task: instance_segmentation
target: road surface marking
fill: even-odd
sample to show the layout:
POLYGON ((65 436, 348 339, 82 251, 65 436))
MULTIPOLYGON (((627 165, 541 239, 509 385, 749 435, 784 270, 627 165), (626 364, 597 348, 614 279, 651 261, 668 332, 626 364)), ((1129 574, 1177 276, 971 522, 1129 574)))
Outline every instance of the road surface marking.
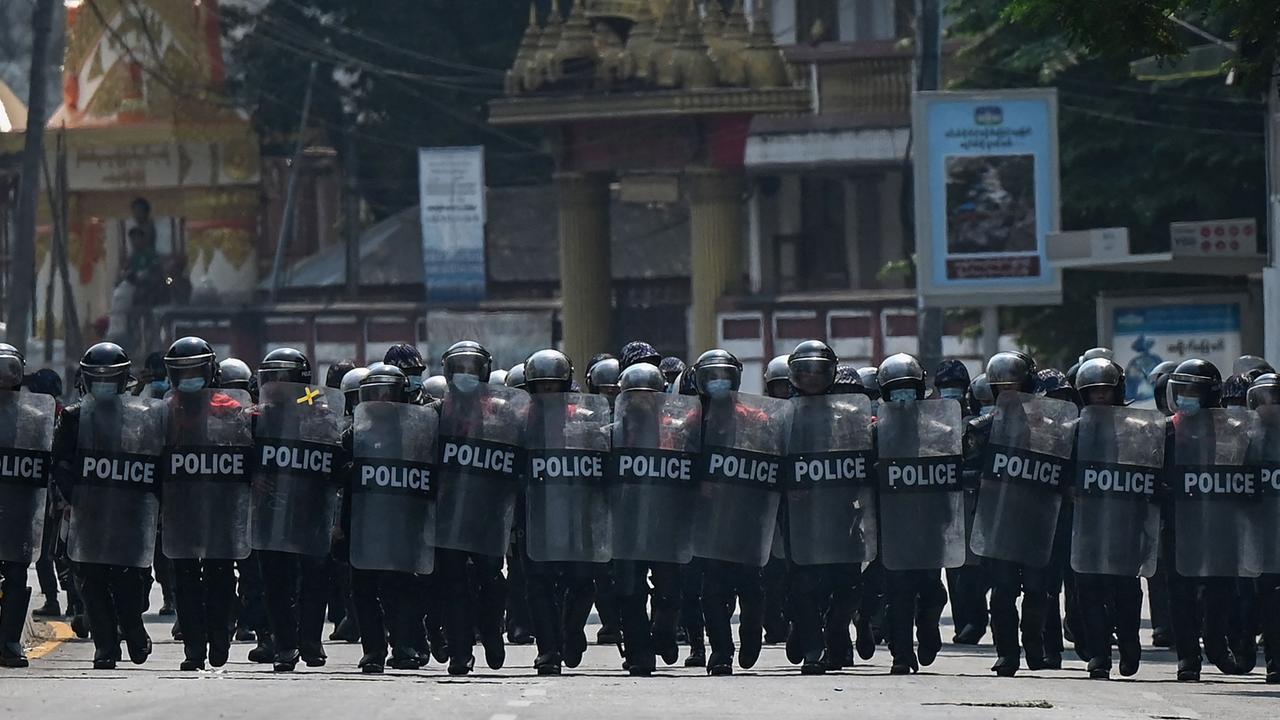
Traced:
POLYGON ((53 631, 54 637, 31 649, 28 654, 29 659, 33 660, 42 658, 50 654, 68 640, 76 636, 69 624, 61 621, 51 621, 47 623, 53 631))

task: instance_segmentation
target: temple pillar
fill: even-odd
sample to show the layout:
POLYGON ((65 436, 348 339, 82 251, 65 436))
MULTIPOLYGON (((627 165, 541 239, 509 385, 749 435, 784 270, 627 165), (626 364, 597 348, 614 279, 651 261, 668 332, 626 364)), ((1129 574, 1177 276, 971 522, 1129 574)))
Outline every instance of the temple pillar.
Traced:
POLYGON ((692 336, 690 340, 690 357, 695 358, 702 352, 718 345, 717 318, 717 302, 723 294, 741 291, 743 271, 742 248, 744 227, 743 204, 744 181, 740 172, 707 169, 687 171, 690 207, 691 273, 691 304, 692 336))
POLYGON ((613 350, 610 244, 610 191, 608 175, 591 173, 564 172, 554 175, 558 201, 561 299, 561 314, 564 351, 574 363, 579 380, 583 381, 587 360, 596 353, 613 350))

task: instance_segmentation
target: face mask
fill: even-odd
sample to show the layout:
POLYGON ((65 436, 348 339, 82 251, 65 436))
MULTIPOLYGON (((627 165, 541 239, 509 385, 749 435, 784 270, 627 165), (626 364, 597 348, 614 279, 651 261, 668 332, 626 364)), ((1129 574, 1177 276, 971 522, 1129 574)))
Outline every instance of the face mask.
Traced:
POLYGON ((987 415, 993 413, 995 409, 995 405, 981 405, 979 415, 987 415))
POLYGON ((1199 399, 1195 397, 1184 395, 1176 397, 1176 404, 1178 411, 1187 414, 1194 414, 1201 409, 1201 404, 1199 399))
POLYGON ((473 374, 465 373, 457 373, 452 376, 452 383, 457 390, 464 393, 474 392, 480 384, 479 377, 473 374))
POLYGON ((117 384, 113 382, 94 382, 90 384, 90 393, 94 398, 101 399, 114 398, 117 394, 117 384))
POLYGON ((728 379, 715 379, 707 382, 707 394, 712 397, 723 397, 728 395, 732 390, 732 382, 728 379))
POLYGON ((939 394, 944 399, 948 399, 961 400, 965 394, 964 388, 945 387, 940 389, 939 394))
POLYGON ((201 377, 185 378, 178 381, 178 389, 180 392, 189 393, 197 392, 204 389, 206 385, 206 380, 201 377))
POLYGON ((408 378, 408 389, 411 393, 419 391, 422 389, 424 380, 421 376, 415 375, 410 375, 408 378))
POLYGON ((917 399, 917 395, 916 391, 908 388, 909 389, 896 389, 889 392, 889 399, 891 402, 900 403, 910 402, 917 399))
POLYGON ((158 380, 152 382, 150 385, 153 395, 161 398, 170 388, 170 383, 166 380, 158 380))

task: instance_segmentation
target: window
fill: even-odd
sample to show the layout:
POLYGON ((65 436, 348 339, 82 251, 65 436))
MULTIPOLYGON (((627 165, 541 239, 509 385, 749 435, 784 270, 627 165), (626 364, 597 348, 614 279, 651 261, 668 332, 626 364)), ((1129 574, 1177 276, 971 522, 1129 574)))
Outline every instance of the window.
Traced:
POLYGON ((846 203, 844 182, 842 178, 802 177, 801 182, 801 203, 802 239, 797 258, 802 287, 817 289, 836 289, 849 287, 848 267, 845 238, 846 226, 846 203))
POLYGON ((796 0, 796 39, 798 43, 807 43, 817 41, 834 41, 842 39, 839 24, 839 0, 796 0))

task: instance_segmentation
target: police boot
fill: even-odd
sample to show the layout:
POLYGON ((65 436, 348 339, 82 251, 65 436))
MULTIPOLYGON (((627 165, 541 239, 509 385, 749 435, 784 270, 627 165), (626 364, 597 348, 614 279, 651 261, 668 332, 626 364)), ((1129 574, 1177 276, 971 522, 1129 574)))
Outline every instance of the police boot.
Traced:
POLYGON ((1122 640, 1118 643, 1120 659, 1120 674, 1125 677, 1130 677, 1134 675, 1138 672, 1142 655, 1142 645, 1136 637, 1128 640, 1122 640))
POLYGON ((28 661, 21 643, 21 633, 32 591, 29 587, 10 592, 5 596, 0 605, 0 666, 12 668, 24 668, 28 666, 28 661))
POLYGON ((695 633, 688 633, 688 638, 689 654, 684 663, 684 667, 705 667, 707 662, 704 635, 700 632, 695 633))
POLYGON ((758 660, 762 649, 763 633, 763 613, 762 600, 758 595, 754 600, 744 602, 740 600, 741 609, 739 627, 739 665, 744 669, 751 669, 758 660))
POLYGON ((942 612, 942 607, 920 608, 916 618, 918 652, 920 665, 928 667, 933 663, 942 647, 942 638, 940 628, 940 620, 942 612))
POLYGON ((152 651, 152 641, 142 625, 139 624, 125 630, 124 637, 130 660, 134 664, 139 665, 144 664, 152 651))
POLYGON ((819 649, 814 648, 804 652, 801 661, 801 666, 800 670, 802 675, 823 675, 826 671, 826 666, 823 660, 823 652, 819 649))
POLYGON ((651 625, 651 634, 655 651, 666 665, 673 665, 679 660, 679 650, 677 636, 678 615, 675 609, 658 604, 653 609, 653 617, 651 625))
POLYGON ((1110 679, 1111 666, 1110 657, 1106 655, 1095 654, 1087 664, 1090 679, 1100 679, 1105 680, 1110 679))
POLYGON ((1179 659, 1177 667, 1177 680, 1180 682, 1199 682, 1201 678, 1201 661, 1199 657, 1191 658, 1179 659))
POLYGON ((300 659, 300 652, 297 648, 293 649, 277 650, 274 656, 273 663, 273 669, 277 672, 292 672, 295 668, 300 659))
POLYGON ((1248 675, 1256 666, 1257 662, 1258 646, 1256 637, 1251 630, 1246 629, 1231 649, 1235 664, 1235 674, 1248 675))
POLYGON ((45 602, 41 607, 33 609, 31 613, 33 617, 62 617, 62 612, 60 604, 56 595, 46 596, 45 602))
POLYGON ((326 665, 327 661, 327 655, 321 642, 317 641, 305 641, 300 643, 299 654, 301 658, 307 667, 322 667, 326 665))
POLYGON ((363 655, 359 662, 359 668, 363 674, 380 674, 384 672, 385 661, 385 657, 377 654, 368 653, 363 655))
POLYGON ((399 670, 415 670, 422 667, 422 662, 415 648, 403 645, 396 645, 392 650, 390 659, 385 663, 392 668, 399 670))
POLYGON ((1237 674, 1238 670, 1236 661, 1225 638, 1206 636, 1204 640, 1204 656, 1222 673, 1228 675, 1237 674))
POLYGON ((503 613, 505 609, 505 599, 499 585, 495 583, 480 590, 478 628, 488 667, 493 670, 500 670, 505 663, 505 646, 503 636, 503 613))
POLYGON ((578 668, 588 645, 585 628, 593 604, 592 589, 589 584, 587 586, 573 585, 566 595, 563 610, 561 631, 564 664, 570 668, 578 668))
POLYGON ((731 675, 733 671, 732 664, 735 651, 730 623, 731 612, 726 598, 719 596, 704 596, 702 603, 707 635, 711 646, 711 654, 707 661, 707 675, 722 676, 731 675))
POLYGON ((1271 684, 1280 684, 1280 661, 1268 661, 1266 665, 1266 683, 1271 684))
POLYGON ((1033 671, 1046 669, 1051 666, 1046 657, 1044 631, 1048 597, 1037 593, 1028 592, 1023 595, 1021 626, 1022 643, 1028 669, 1033 671))
POLYGON ((247 658, 250 662, 261 664, 269 664, 273 662, 275 651, 272 635, 268 631, 260 629, 257 632, 256 646, 249 651, 247 658))
POLYGON ((358 643, 361 637, 358 622, 354 613, 347 613, 338 623, 333 632, 329 634, 329 639, 333 641, 339 641, 349 643, 358 643))
POLYGON ((602 587, 597 591, 594 603, 597 609, 601 627, 597 634, 596 645, 616 645, 623 641, 620 623, 620 615, 617 596, 606 582, 606 587, 602 587))

